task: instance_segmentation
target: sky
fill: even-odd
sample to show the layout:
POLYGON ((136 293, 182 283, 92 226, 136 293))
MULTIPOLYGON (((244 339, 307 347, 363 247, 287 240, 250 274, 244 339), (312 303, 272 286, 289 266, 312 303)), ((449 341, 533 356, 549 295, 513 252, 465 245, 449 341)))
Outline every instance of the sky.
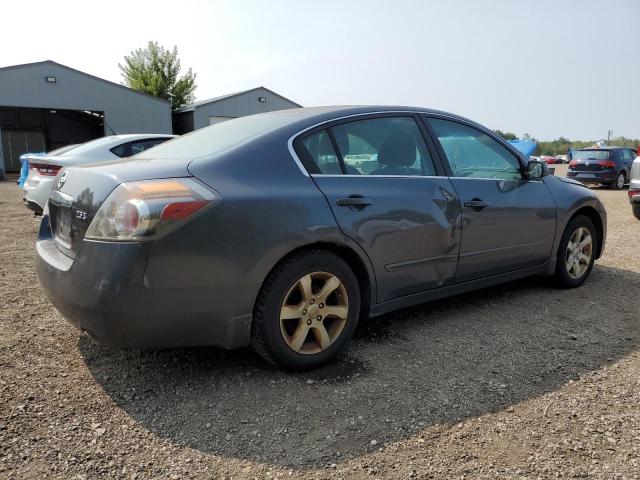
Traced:
POLYGON ((0 30, 0 67, 49 59, 118 83, 122 82, 118 64, 124 56, 153 39, 166 47, 177 46, 183 68, 192 68, 197 75, 196 98, 203 99, 263 85, 303 105, 368 104, 408 105, 440 109, 465 116, 490 127, 547 140, 559 137, 589 140, 605 138, 609 129, 615 136, 640 138, 640 0, 327 0, 133 1, 110 0, 105 2, 52 0, 8 2, 2 7, 4 21, 0 30))

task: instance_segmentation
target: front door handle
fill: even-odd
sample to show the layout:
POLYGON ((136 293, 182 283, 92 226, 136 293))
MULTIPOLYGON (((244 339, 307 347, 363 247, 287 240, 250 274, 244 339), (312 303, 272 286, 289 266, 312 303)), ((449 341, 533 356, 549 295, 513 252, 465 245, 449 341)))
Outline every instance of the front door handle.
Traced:
POLYGON ((489 203, 485 202, 479 198, 475 198, 470 201, 466 201, 464 202, 464 206, 472 209, 475 211, 479 211, 489 206, 489 203))
POLYGON ((338 206, 342 206, 358 208, 363 208, 372 204, 371 199, 364 197, 360 195, 352 195, 345 198, 337 198, 336 202, 338 206))

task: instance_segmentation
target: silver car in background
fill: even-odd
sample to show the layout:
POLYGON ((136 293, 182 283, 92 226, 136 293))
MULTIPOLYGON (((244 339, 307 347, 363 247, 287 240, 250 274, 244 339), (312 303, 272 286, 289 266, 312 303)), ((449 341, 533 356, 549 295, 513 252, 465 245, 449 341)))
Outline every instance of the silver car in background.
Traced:
POLYGON ((28 208, 37 214, 41 214, 46 204, 55 178, 61 168, 71 166, 76 166, 114 160, 135 155, 175 137, 167 134, 124 134, 104 137, 79 145, 65 147, 51 152, 43 157, 30 157, 29 174, 23 186, 23 201, 28 208))
POLYGON ((630 179, 630 183, 628 191, 629 199, 632 206, 632 210, 635 217, 640 220, 640 155, 635 158, 635 159, 632 165, 631 170, 630 179))

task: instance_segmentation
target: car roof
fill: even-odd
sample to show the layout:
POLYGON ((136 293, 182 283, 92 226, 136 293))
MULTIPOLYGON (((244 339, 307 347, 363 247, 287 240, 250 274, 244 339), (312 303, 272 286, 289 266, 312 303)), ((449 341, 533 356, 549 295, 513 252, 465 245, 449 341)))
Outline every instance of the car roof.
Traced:
POLYGON ((449 116, 463 118, 457 115, 442 111, 420 107, 400 105, 336 105, 332 106, 320 106, 298 108, 268 112, 264 115, 284 113, 296 115, 302 118, 310 118, 331 115, 339 116, 355 114, 379 113, 390 112, 407 112, 428 113, 443 114, 449 116))
POLYGON ((175 138, 177 135, 167 134, 160 134, 150 133, 148 134, 120 134, 108 136, 100 137, 94 140, 104 139, 108 139, 114 142, 118 142, 123 141, 123 142, 141 139, 148 138, 175 138))
POLYGON ((475 125, 481 128, 486 128, 474 121, 464 117, 443 111, 421 107, 398 105, 335 105, 333 106, 323 106, 307 107, 273 111, 262 113, 256 115, 285 115, 289 118, 282 124, 301 130, 326 122, 351 116, 381 113, 422 113, 442 115, 455 119, 462 120, 475 125))
POLYGON ((585 147, 578 149, 575 150, 579 151, 583 151, 602 150, 611 150, 626 149, 635 150, 635 148, 634 147, 614 146, 606 146, 604 147, 585 147))

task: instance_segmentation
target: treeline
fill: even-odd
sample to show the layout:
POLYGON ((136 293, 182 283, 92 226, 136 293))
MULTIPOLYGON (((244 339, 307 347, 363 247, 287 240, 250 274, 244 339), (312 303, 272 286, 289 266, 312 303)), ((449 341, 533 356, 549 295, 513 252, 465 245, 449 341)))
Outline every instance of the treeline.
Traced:
MULTIPOLYGON (((522 140, 535 140, 538 144, 534 155, 549 155, 553 156, 566 154, 569 148, 577 149, 595 146, 597 140, 587 141, 572 141, 566 138, 562 137, 552 141, 539 141, 525 133, 522 140)), ((623 137, 615 137, 608 142, 608 145, 613 146, 631 147, 637 150, 640 145, 640 139, 630 139, 623 137)), ((507 140, 515 140, 519 138, 514 133, 508 132, 503 132, 500 130, 495 130, 495 133, 507 140)))

